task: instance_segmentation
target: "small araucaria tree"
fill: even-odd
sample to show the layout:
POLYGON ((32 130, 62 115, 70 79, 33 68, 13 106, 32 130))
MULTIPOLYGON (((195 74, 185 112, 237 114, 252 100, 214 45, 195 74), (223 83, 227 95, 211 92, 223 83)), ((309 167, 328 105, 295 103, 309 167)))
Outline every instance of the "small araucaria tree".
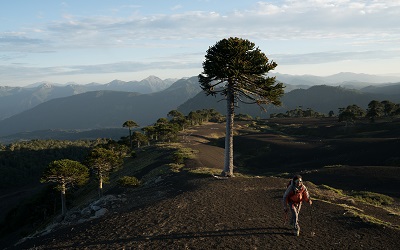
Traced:
POLYGON ((110 172, 118 168, 122 165, 123 161, 121 156, 111 150, 99 147, 93 149, 88 156, 87 163, 91 169, 92 169, 98 180, 98 187, 99 197, 101 197, 103 193, 103 184, 108 178, 110 172))
POLYGON ((45 170, 43 175, 40 181, 43 183, 46 182, 56 182, 56 189, 61 191, 61 199, 62 215, 65 216, 67 210, 66 205, 66 200, 65 195, 68 188, 75 185, 82 185, 86 183, 89 178, 89 172, 88 168, 79 162, 67 159, 63 159, 61 160, 57 160, 50 163, 45 170))
POLYGON ((241 102, 246 103, 253 103, 257 104, 265 111, 265 104, 281 105, 280 98, 284 93, 282 83, 276 83, 275 77, 267 77, 266 75, 270 70, 274 70, 277 65, 275 62, 269 60, 265 54, 261 52, 259 48, 253 43, 246 39, 232 38, 220 40, 213 46, 208 49, 203 64, 203 72, 199 76, 199 81, 203 90, 209 95, 215 95, 219 93, 225 97, 227 101, 226 136, 225 139, 225 161, 222 176, 233 176, 233 131, 234 111, 235 103, 241 102))
POLYGON ((129 121, 125 121, 123 124, 123 127, 128 127, 129 131, 129 137, 130 147, 132 150, 133 145, 132 144, 132 133, 131 128, 140 126, 135 122, 131 120, 127 120, 129 121))

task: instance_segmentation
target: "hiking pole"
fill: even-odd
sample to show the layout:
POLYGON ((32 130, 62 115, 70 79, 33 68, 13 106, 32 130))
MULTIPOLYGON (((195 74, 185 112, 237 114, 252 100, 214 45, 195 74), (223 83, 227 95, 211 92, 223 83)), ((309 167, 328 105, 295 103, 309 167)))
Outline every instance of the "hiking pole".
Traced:
POLYGON ((313 218, 313 207, 314 206, 310 205, 310 210, 311 226, 311 237, 314 237, 315 235, 314 227, 313 218))
POLYGON ((286 226, 288 223, 288 211, 286 211, 288 210, 284 211, 284 225, 286 226))
POLYGON ((284 209, 284 218, 283 216, 284 221, 284 225, 285 227, 288 223, 288 210, 286 209, 284 209))

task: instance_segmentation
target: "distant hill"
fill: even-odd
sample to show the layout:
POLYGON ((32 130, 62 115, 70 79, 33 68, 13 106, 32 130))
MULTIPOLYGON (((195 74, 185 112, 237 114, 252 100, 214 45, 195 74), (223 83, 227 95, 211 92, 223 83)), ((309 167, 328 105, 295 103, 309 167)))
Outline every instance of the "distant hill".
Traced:
POLYGON ((359 74, 347 72, 343 72, 328 76, 299 75, 292 75, 276 73, 272 73, 271 76, 276 76, 276 79, 286 84, 295 85, 306 85, 310 86, 319 85, 324 85, 341 86, 345 87, 352 86, 352 88, 359 89, 373 84, 377 85, 388 83, 395 83, 400 81, 400 76, 384 76, 364 74, 359 74))
MULTIPOLYGON (((239 103, 235 110, 236 114, 242 113, 263 118, 268 118, 271 113, 285 113, 286 111, 294 109, 300 106, 304 109, 310 108, 315 111, 327 114, 332 110, 336 114, 339 108, 354 104, 366 109, 369 102, 373 100, 377 100, 381 101, 385 100, 389 100, 396 103, 400 103, 400 92, 394 93, 392 95, 388 95, 376 93, 364 93, 360 91, 347 89, 341 87, 322 85, 317 86, 313 86, 307 89, 296 89, 286 93, 282 98, 282 106, 278 107, 272 106, 267 106, 267 113, 261 112, 260 108, 256 105, 243 104, 239 103)), ((222 114, 226 114, 226 103, 222 96, 206 96, 205 93, 199 93, 198 95, 179 106, 178 110, 186 114, 193 110, 214 108, 222 114)))
POLYGON ((40 104, 33 108, 11 117, 0 121, 0 136, 4 136, 21 132, 52 129, 64 129, 68 130, 81 129, 121 128, 123 123, 127 120, 134 120, 141 126, 146 126, 155 122, 159 117, 166 117, 167 113, 197 94, 201 90, 196 76, 188 79, 182 79, 177 81, 165 90, 149 94, 143 94, 132 92, 110 91, 93 91, 66 97, 54 99, 40 104))
POLYGON ((65 97, 92 91, 109 90, 114 91, 137 92, 143 94, 155 93, 163 90, 169 87, 177 79, 171 79, 161 80, 159 77, 151 76, 140 81, 130 81, 128 82, 116 80, 106 84, 101 84, 93 83, 84 85, 72 84, 64 85, 49 83, 47 82, 34 84, 27 87, 4 87, 0 86, 0 120, 2 120, 16 114, 34 107, 39 104, 56 98, 65 97))
POLYGON ((375 93, 391 95, 398 93, 400 93, 400 82, 398 83, 388 84, 375 86, 373 85, 368 86, 361 89, 359 90, 365 93, 375 93))

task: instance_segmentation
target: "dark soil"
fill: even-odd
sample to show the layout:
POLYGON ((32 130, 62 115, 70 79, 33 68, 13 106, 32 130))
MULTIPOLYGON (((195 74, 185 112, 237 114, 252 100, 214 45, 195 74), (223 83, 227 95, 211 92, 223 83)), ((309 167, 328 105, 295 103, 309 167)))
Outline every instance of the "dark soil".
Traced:
MULTIPOLYGON (((127 196, 129 201, 125 207, 111 211, 103 217, 79 224, 68 226, 41 237, 30 239, 10 249, 299 249, 397 249, 400 230, 392 227, 368 223, 350 214, 343 206, 315 198, 313 206, 304 203, 300 216, 301 233, 299 237, 295 236, 285 220, 281 200, 288 178, 267 177, 265 173, 303 173, 305 181, 310 180, 316 184, 324 184, 347 190, 357 189, 394 194, 399 182, 398 165, 380 164, 358 164, 353 154, 361 149, 355 146, 365 145, 364 152, 368 152, 374 140, 379 147, 399 145, 399 134, 383 139, 362 138, 362 143, 356 138, 346 136, 346 140, 328 134, 334 134, 324 124, 322 130, 328 130, 325 137, 307 136, 300 137, 283 130, 279 133, 268 131, 262 134, 249 133, 235 137, 235 159, 237 163, 236 172, 261 175, 261 177, 237 177, 225 179, 218 179, 211 176, 197 176, 184 171, 166 176, 159 182, 128 192, 127 196), (334 168, 323 168, 331 164, 341 165, 334 168), (333 155, 342 152, 336 162, 333 155), (342 145, 347 145, 346 150, 342 149, 342 145)), ((187 161, 187 167, 192 168, 205 167, 223 169, 223 149, 218 146, 221 142, 216 137, 224 133, 224 124, 207 124, 190 132, 184 143, 188 147, 198 150, 197 158, 187 161)), ((359 203, 351 204, 371 215, 400 227, 400 217, 380 208, 359 203)), ((308 182, 311 195, 317 192, 315 185, 308 182)), ((397 155, 375 148, 382 151, 394 161, 397 155)), ((361 153, 366 159, 372 156, 361 153)))

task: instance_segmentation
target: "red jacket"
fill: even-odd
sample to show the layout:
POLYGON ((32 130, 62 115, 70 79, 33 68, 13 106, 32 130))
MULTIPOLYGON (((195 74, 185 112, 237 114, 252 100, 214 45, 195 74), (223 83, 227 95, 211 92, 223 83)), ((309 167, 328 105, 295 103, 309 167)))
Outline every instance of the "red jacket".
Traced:
POLYGON ((309 193, 305 185, 301 184, 300 188, 295 189, 293 185, 289 185, 283 196, 283 204, 285 208, 288 203, 292 203, 297 204, 302 203, 303 200, 309 203, 310 197, 309 193))

